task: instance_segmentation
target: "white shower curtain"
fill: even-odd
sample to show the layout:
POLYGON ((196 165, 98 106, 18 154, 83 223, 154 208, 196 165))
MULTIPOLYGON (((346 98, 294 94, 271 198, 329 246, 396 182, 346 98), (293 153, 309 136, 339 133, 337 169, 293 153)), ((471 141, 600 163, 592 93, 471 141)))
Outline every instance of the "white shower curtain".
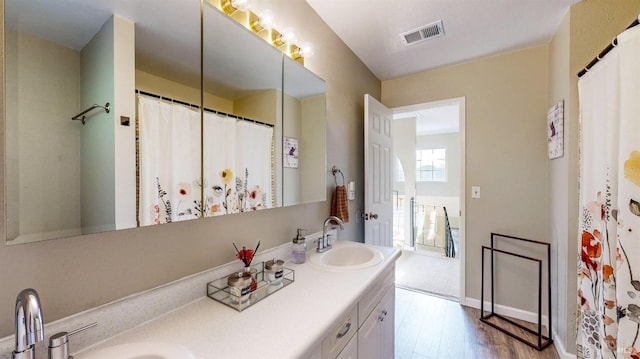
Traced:
POLYGON ((262 209, 271 207, 272 199, 271 189, 272 177, 272 154, 273 128, 265 125, 249 122, 211 113, 205 112, 203 128, 204 134, 204 160, 206 216, 214 216, 262 209))
POLYGON ((640 69, 637 62, 640 57, 640 27, 635 27, 618 36, 618 46, 579 80, 581 134, 580 205, 580 243, 578 267, 578 358, 640 358, 640 204, 640 69))
POLYGON ((139 143, 139 186, 139 217, 140 225, 150 225, 192 219, 200 215, 199 204, 201 200, 200 177, 200 110, 178 104, 168 103, 159 99, 138 95, 139 143))

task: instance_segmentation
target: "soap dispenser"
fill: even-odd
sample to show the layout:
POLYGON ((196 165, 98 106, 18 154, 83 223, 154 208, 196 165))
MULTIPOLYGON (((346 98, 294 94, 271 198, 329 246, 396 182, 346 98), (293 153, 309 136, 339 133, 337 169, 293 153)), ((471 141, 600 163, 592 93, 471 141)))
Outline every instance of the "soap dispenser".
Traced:
POLYGON ((297 235, 293 238, 292 259, 293 262, 299 264, 306 262, 306 243, 305 238, 302 234, 305 229, 297 229, 297 235))

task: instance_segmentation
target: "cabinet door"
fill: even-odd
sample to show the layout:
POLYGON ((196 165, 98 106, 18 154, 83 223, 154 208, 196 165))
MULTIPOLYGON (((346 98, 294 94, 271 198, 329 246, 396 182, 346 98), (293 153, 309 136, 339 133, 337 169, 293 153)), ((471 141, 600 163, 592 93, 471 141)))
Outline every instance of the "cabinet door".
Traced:
POLYGON ((345 347, 340 354, 336 359, 358 359, 358 336, 354 335, 349 342, 345 347))
POLYGON ((377 358, 393 359, 395 348, 395 325, 394 321, 395 317, 395 287, 391 286, 387 290, 384 296, 358 331, 358 357, 362 359, 377 358))
POLYGON ((379 358, 389 359, 393 359, 395 354, 395 287, 391 287, 387 292, 380 303, 382 320, 379 324, 381 328, 381 334, 382 354, 379 358))
POLYGON ((372 313, 359 329, 358 334, 358 358, 381 358, 382 346, 380 326, 381 320, 379 309, 377 306, 372 313))

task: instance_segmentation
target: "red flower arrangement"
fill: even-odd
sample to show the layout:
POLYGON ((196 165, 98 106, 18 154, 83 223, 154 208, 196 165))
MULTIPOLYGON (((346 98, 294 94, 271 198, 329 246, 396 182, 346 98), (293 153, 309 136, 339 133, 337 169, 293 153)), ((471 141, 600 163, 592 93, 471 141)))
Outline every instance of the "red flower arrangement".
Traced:
POLYGON ((249 267, 252 261, 254 256, 258 249, 260 245, 260 241, 259 241, 255 249, 256 250, 251 249, 247 249, 244 245, 240 251, 234 242, 233 244, 235 248, 237 253, 236 256, 239 259, 244 263, 245 267, 249 267))

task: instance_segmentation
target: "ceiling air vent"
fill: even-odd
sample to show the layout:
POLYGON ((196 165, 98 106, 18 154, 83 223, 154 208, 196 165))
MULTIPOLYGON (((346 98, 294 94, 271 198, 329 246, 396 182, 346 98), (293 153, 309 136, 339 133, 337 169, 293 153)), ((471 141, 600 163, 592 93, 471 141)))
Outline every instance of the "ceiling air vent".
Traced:
POLYGON ((426 40, 444 35, 444 31, 442 19, 438 21, 430 24, 422 26, 418 28, 401 34, 401 37, 405 45, 412 45, 426 40))

